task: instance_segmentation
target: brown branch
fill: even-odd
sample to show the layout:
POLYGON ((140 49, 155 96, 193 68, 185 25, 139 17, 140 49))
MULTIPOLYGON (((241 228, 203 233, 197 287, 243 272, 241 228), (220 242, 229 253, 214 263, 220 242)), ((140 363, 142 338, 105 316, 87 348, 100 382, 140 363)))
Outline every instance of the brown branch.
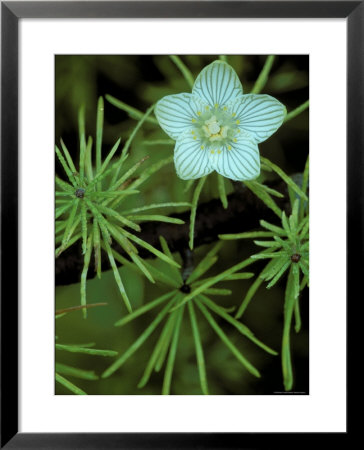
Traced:
POLYGON ((101 306, 106 306, 109 304, 107 303, 104 302, 100 303, 94 303, 86 305, 80 305, 57 310, 55 312, 56 317, 57 315, 64 314, 69 312, 78 311, 82 309, 88 309, 101 306))
MULTIPOLYGON (((240 188, 228 196, 228 208, 224 209, 219 199, 213 199, 198 206, 195 227, 195 247, 216 241, 219 234, 238 233, 259 228, 259 221, 263 219, 273 223, 279 223, 278 217, 258 198, 246 188, 240 188)), ((172 252, 184 252, 188 247, 189 211, 172 215, 185 221, 185 225, 177 225, 168 223, 148 222, 141 224, 141 231, 137 236, 160 250, 159 236, 164 236, 172 252)), ((55 270, 55 277, 56 285, 64 285, 79 282, 83 265, 83 258, 80 245, 73 245, 56 259, 55 270)), ((286 185, 283 181, 274 181, 266 184, 284 194, 284 198, 274 198, 279 207, 287 211, 289 210, 289 203, 286 185)), ((151 253, 139 247, 139 255, 143 258, 154 257, 151 253)), ((108 256, 103 252, 102 257, 102 267, 109 270, 108 256)), ((87 277, 94 278, 94 264, 92 260, 87 277)), ((114 242, 113 247, 123 255, 124 251, 114 242)))

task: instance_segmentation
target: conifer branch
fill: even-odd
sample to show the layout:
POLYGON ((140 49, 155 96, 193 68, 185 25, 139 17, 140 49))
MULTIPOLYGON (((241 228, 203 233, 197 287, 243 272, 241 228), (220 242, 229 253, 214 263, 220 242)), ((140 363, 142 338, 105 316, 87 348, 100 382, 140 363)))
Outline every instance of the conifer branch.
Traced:
MULTIPOLYGON (((219 234, 225 234, 246 232, 260 228, 259 221, 264 220, 274 224, 279 224, 280 220, 273 211, 269 208, 247 188, 242 185, 238 190, 228 196, 228 208, 224 208, 219 197, 198 205, 195 228, 195 247, 217 241, 219 234)), ((183 253, 189 246, 189 226, 190 210, 180 213, 173 213, 173 217, 178 218, 184 221, 184 225, 178 225, 171 223, 149 221, 141 224, 141 231, 137 236, 156 248, 161 250, 159 236, 163 236, 166 240, 171 251, 183 253)), ((56 285, 66 285, 79 282, 83 266, 83 256, 79 245, 73 245, 66 250, 55 260, 55 279, 56 285)), ((277 205, 283 210, 290 212, 290 205, 286 184, 279 179, 265 184, 283 194, 283 198, 276 198, 277 205)), ((102 251, 102 266, 104 270, 110 270, 107 254, 102 251)), ((92 279, 95 275, 94 262, 90 260, 90 265, 87 276, 92 279)), ((143 258, 154 257, 147 251, 139 247, 139 256, 143 258)), ((113 242, 112 247, 126 257, 125 253, 117 243, 113 242)))

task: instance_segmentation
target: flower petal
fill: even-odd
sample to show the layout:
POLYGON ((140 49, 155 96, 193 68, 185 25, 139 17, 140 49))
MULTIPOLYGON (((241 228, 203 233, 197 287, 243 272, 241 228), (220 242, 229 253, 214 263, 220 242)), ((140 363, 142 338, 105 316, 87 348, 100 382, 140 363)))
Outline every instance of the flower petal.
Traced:
POLYGON ((239 136, 236 140, 236 142, 231 142, 231 144, 222 146, 221 149, 210 151, 210 158, 213 168, 220 174, 230 179, 239 181, 256 179, 260 173, 260 159, 258 145, 253 141, 243 136, 239 136))
POLYGON ((191 93, 182 93, 173 95, 166 96, 156 103, 155 114, 161 127, 172 139, 176 140, 183 133, 192 127, 192 119, 197 116, 197 112, 203 108, 203 102, 199 99, 195 98, 191 93))
POLYGON ((212 172, 213 171, 208 154, 208 151, 198 138, 196 140, 192 134, 187 132, 177 140, 174 152, 174 159, 177 175, 184 180, 195 179, 200 178, 212 172))
POLYGON ((193 87, 192 93, 198 96, 207 102, 210 106, 214 106, 215 104, 222 105, 232 101, 238 96, 243 94, 243 89, 240 81, 234 69, 228 64, 222 61, 215 61, 204 68, 198 76, 193 87))
POLYGON ((236 113, 236 117, 240 122, 239 127, 243 130, 248 132, 253 136, 257 143, 263 142, 268 138, 281 126, 286 115, 286 109, 284 105, 274 98, 268 95, 247 94, 242 96, 231 105, 232 113, 236 113))

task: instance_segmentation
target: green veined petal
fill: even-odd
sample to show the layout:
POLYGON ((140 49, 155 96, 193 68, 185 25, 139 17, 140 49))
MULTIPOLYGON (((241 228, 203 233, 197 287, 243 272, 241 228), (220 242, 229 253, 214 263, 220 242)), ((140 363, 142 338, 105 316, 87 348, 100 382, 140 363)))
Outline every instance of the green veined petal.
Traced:
POLYGON ((174 161, 177 174, 181 179, 187 180, 200 178, 212 172, 213 168, 211 165, 209 157, 209 150, 203 145, 199 139, 190 132, 186 132, 177 140, 174 152, 174 161))
POLYGON ((240 122, 240 128, 251 135, 257 143, 263 142, 273 134, 282 124, 286 115, 286 107, 276 99, 268 95, 262 95, 248 94, 240 97, 232 106, 232 111, 240 122))
POLYGON ((192 97, 192 94, 186 93, 179 94, 166 96, 159 100, 155 108, 155 114, 161 127, 169 136, 175 140, 183 133, 193 128, 194 118, 198 117, 197 112, 205 107, 200 99, 192 99, 195 101, 191 101, 192 97))
POLYGON ((203 99, 211 106, 220 105, 224 105, 243 93, 243 89, 240 81, 234 69, 228 64, 222 61, 216 60, 201 71, 196 80, 193 88, 192 93, 203 99))
POLYGON ((258 177, 260 173, 260 165, 259 150, 256 143, 242 135, 238 134, 234 141, 233 141, 228 145, 224 145, 216 151, 210 152, 209 155, 212 167, 221 175, 230 179, 237 181, 252 180, 258 177))

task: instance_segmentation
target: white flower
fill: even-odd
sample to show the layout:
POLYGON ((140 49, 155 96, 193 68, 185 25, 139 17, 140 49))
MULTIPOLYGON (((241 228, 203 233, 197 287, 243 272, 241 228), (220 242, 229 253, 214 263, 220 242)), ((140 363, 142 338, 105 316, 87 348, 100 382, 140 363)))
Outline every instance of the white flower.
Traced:
POLYGON ((166 96, 156 103, 155 113, 161 127, 175 142, 174 159, 177 175, 184 180, 201 178, 215 170, 220 174, 233 180, 253 180, 260 174, 260 158, 257 144, 269 138, 281 125, 286 115, 286 107, 274 98, 268 95, 243 94, 243 89, 237 74, 230 65, 221 61, 215 61, 200 72, 194 84, 192 92, 166 96))

